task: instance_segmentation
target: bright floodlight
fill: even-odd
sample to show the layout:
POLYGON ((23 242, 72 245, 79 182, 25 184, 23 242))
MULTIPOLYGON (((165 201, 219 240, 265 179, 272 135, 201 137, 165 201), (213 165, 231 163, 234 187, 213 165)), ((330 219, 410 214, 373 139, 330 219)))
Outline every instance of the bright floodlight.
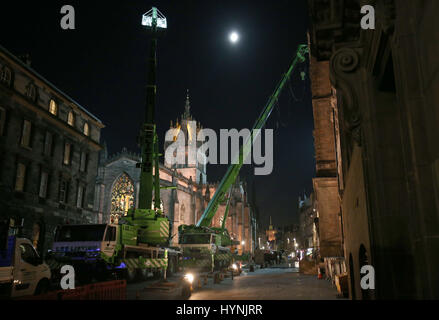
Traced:
POLYGON ((142 16, 142 25, 147 27, 150 28, 157 28, 166 29, 167 27, 167 22, 166 17, 156 8, 154 7, 142 16))
POLYGON ((237 32, 232 32, 229 37, 229 38, 232 43, 236 43, 239 39, 239 36, 237 32))

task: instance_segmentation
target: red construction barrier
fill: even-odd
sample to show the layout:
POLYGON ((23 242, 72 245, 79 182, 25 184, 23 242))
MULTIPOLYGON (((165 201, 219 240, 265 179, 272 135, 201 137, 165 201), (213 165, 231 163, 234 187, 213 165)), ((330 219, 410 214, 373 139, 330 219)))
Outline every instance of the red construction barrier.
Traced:
POLYGON ((91 284, 75 288, 76 289, 61 290, 50 292, 46 294, 39 295, 33 296, 29 296, 17 298, 17 300, 126 300, 126 280, 117 280, 115 281, 111 281, 91 284))
POLYGON ((88 300, 126 300, 126 280, 115 280, 117 281, 112 281, 92 284, 88 286, 88 300))

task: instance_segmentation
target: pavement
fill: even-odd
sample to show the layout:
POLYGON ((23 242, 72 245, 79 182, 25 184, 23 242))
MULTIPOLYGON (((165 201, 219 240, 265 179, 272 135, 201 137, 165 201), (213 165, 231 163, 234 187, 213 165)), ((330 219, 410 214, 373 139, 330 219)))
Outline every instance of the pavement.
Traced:
MULTIPOLYGON (((288 265, 282 267, 278 266, 261 269, 257 269, 253 272, 243 271, 240 276, 235 276, 233 280, 229 276, 218 284, 214 284, 212 278, 209 278, 208 283, 199 288, 194 285, 194 290, 189 300, 336 300, 340 299, 336 288, 327 280, 320 280, 314 275, 308 275, 300 274, 297 268, 292 268, 288 265)), ((127 299, 132 300, 136 299, 145 300, 185 300, 182 296, 182 289, 181 285, 174 285, 178 283, 178 277, 168 279, 172 284, 154 287, 157 280, 128 285, 127 290, 127 299)))
POLYGON ((192 294, 189 300, 294 300, 333 300, 337 299, 338 293, 335 287, 328 280, 320 280, 314 275, 304 275, 299 273, 297 268, 270 268, 258 269, 254 272, 244 272, 233 280, 229 278, 218 284, 211 286, 207 286, 192 294))
POLYGON ((173 277, 169 277, 167 283, 163 283, 162 281, 158 280, 150 280, 137 283, 132 283, 127 285, 127 300, 178 300, 183 299, 183 288, 181 278, 182 277, 177 275, 173 277))

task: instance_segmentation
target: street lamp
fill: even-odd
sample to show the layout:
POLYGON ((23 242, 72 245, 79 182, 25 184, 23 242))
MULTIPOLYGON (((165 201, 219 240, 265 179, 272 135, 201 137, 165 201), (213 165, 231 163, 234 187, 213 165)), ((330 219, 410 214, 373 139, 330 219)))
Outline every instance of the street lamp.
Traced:
POLYGON ((241 242, 242 245, 245 245, 245 241, 243 239, 241 242))

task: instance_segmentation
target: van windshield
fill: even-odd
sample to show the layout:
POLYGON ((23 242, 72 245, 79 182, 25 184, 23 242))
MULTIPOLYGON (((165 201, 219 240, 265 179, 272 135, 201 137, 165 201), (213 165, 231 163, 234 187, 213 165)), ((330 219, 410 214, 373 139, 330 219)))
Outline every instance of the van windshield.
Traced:
POLYGON ((55 238, 55 242, 63 242, 96 241, 103 241, 104 234, 106 227, 105 223, 100 225, 91 225, 63 226, 57 229, 55 238))

